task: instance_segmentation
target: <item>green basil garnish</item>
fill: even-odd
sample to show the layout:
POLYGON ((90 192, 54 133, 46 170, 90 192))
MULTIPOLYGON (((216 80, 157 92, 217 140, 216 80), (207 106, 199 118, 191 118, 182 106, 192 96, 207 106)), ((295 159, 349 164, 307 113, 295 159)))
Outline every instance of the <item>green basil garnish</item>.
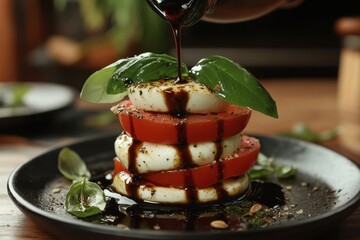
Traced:
POLYGON ((58 163, 58 167, 59 171, 63 174, 63 176, 70 180, 74 180, 66 196, 65 205, 67 211, 72 214, 78 217, 86 217, 98 214, 105 209, 106 203, 105 195, 100 187, 95 183, 91 182, 88 180, 91 176, 91 175, 85 163, 77 153, 72 150, 68 148, 64 148, 59 152, 58 163))
MULTIPOLYGON (((120 60, 94 73, 88 78, 83 87, 81 94, 81 98, 86 101, 96 103, 110 103, 119 101, 127 95, 127 89, 128 85, 154 81, 162 79, 175 79, 177 76, 177 63, 176 59, 164 54, 145 53, 137 56, 120 60)), ((183 76, 190 76, 193 80, 203 84, 213 90, 216 95, 230 103, 243 107, 247 107, 273 117, 278 117, 276 104, 270 95, 255 77, 244 68, 228 59, 220 56, 212 56, 201 60, 189 71, 186 65, 182 66, 182 72, 183 76)))
POLYGON ((212 57, 205 58, 201 60, 191 69, 190 76, 196 81, 204 84, 214 90, 214 93, 228 102, 243 107, 248 107, 265 114, 277 118, 278 116, 276 104, 270 95, 254 76, 238 64, 224 57, 218 56, 210 56, 212 57))
POLYGON ((276 166, 275 169, 275 173, 276 177, 281 179, 288 178, 292 177, 293 176, 297 173, 297 169, 291 166, 276 166))
POLYGON ((108 66, 92 74, 87 80, 83 86, 80 96, 83 100, 94 103, 110 103, 118 101, 125 97, 127 94, 127 92, 121 92, 117 94, 107 94, 107 87, 108 83, 112 77, 116 69, 116 66, 108 66))
MULTIPOLYGON (((114 63, 94 73, 89 77, 85 83, 81 92, 81 98, 86 101, 96 103, 110 103, 119 101, 127 95, 127 85, 139 83, 149 82, 161 79, 173 79, 177 77, 178 71, 176 58, 163 54, 148 53, 144 53, 137 56, 124 59, 121 59, 114 63)), ((186 65, 183 65, 183 74, 188 75, 188 70, 186 65)))
POLYGON ((66 196, 66 200, 65 205, 67 211, 76 216, 82 218, 98 214, 103 210, 104 210, 106 205, 106 201, 105 196, 101 188, 95 183, 89 181, 85 178, 77 181, 72 184, 69 191, 66 196))
POLYGON ((89 178, 92 176, 91 175, 87 168, 85 163, 84 162, 77 153, 68 148, 63 148, 60 152, 58 158, 58 168, 61 173, 68 179, 71 180, 75 180, 84 177, 89 178))
MULTIPOLYGON (((177 65, 177 61, 175 58, 162 54, 145 53, 138 56, 120 61, 120 65, 117 65, 117 70, 113 74, 108 83, 107 88, 107 94, 116 94, 120 92, 126 92, 128 85, 135 83, 141 83, 148 82, 161 79, 172 78, 176 78, 178 72, 177 65)), ((185 73, 188 73, 187 67, 184 67, 185 73)))
POLYGON ((286 165, 279 165, 275 166, 274 164, 275 158, 274 156, 270 157, 268 157, 261 153, 259 153, 256 163, 252 168, 248 170, 248 174, 250 179, 265 179, 272 176, 273 174, 276 178, 283 179, 290 178, 294 176, 297 172, 297 169, 294 167, 286 165))

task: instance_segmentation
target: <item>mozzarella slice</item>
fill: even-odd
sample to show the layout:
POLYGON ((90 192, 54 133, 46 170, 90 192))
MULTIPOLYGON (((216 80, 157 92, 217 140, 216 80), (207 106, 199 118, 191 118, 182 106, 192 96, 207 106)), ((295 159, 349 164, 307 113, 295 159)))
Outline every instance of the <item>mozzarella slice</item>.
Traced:
POLYGON ((161 80, 159 81, 155 81, 148 83, 143 83, 128 87, 128 94, 129 98, 135 107, 146 111, 161 112, 171 112, 173 107, 177 108, 180 107, 182 112, 205 114, 210 113, 224 112, 228 103, 218 97, 209 90, 205 85, 191 81, 183 84, 175 84, 173 80, 161 80), (173 106, 174 103, 177 106, 173 106))
POLYGON ((249 180, 247 174, 237 177, 224 180, 222 182, 210 187, 201 189, 185 189, 169 187, 156 186, 148 182, 132 182, 133 180, 130 175, 124 172, 121 172, 114 176, 112 188, 117 192, 128 197, 151 202, 169 204, 185 204, 193 202, 196 203, 206 203, 216 201, 228 197, 233 197, 245 193, 249 185, 249 180), (222 191, 225 195, 220 194, 222 191))
POLYGON ((232 156, 240 148, 242 137, 241 132, 235 135, 225 139, 218 143, 214 142, 204 142, 189 144, 186 146, 158 144, 147 142, 138 142, 124 132, 115 140, 115 151, 118 158, 124 167, 133 173, 143 173, 161 171, 174 170, 182 168, 187 164, 198 166, 208 164, 220 159, 225 159, 232 156), (183 159, 187 157, 190 159, 183 159))

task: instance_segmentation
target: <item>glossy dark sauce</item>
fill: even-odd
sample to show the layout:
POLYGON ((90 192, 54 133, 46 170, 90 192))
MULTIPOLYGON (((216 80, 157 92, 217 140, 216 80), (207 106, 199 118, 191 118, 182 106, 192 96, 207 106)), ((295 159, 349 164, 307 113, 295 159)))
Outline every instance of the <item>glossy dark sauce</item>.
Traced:
POLYGON ((138 174, 139 172, 136 159, 137 159, 138 155, 137 153, 142 150, 140 149, 142 144, 140 141, 136 140, 136 138, 134 138, 132 139, 132 143, 129 147, 128 152, 129 159, 128 166, 129 173, 130 172, 134 174, 138 174))
MULTIPOLYGON (((217 151, 216 152, 215 159, 218 163, 218 181, 222 180, 223 178, 223 165, 221 161, 220 161, 223 151, 223 147, 222 143, 224 131, 224 121, 220 119, 218 119, 217 122, 217 134, 216 147, 217 151)), ((221 189, 219 193, 218 189, 217 192, 219 197, 227 193, 225 192, 227 191, 221 191, 221 189)), ((219 188, 215 188, 217 189, 219 188)))
POLYGON ((218 199, 228 199, 229 195, 228 197, 228 192, 224 189, 223 184, 222 182, 218 182, 218 183, 214 185, 214 189, 215 188, 218 199))
POLYGON ((178 76, 177 83, 186 83, 182 76, 181 51, 181 35, 182 27, 186 26, 190 26, 198 22, 205 13, 207 9, 208 0, 146 0, 149 4, 156 13, 163 18, 168 21, 171 26, 173 32, 175 43, 177 56, 178 66, 178 76))
MULTIPOLYGON (((187 92, 182 92, 175 94, 170 89, 165 95, 167 100, 166 101, 169 109, 172 109, 172 113, 177 112, 177 116, 180 120, 178 124, 176 125, 178 136, 177 136, 179 144, 172 145, 175 149, 181 161, 180 165, 182 169, 186 169, 196 167, 193 162, 188 145, 187 137, 186 118, 186 107, 188 99, 187 92)), ((130 117, 130 134, 133 138, 133 142, 129 148, 128 152, 129 154, 129 163, 128 170, 134 175, 131 183, 127 184, 127 191, 129 195, 137 199, 139 199, 137 195, 139 187, 141 184, 141 179, 136 161, 138 152, 141 151, 141 142, 136 139, 132 117, 130 117)), ((217 135, 215 143, 216 147, 215 159, 217 162, 217 177, 219 183, 223 178, 223 165, 220 160, 224 149, 222 142, 224 138, 224 121, 218 118, 217 123, 217 135)), ((185 186, 186 196, 188 202, 198 202, 198 194, 196 189, 191 171, 186 171, 185 186)), ((217 193, 218 199, 226 198, 228 195, 221 182, 214 186, 217 193)))
MULTIPOLYGON (((134 175, 131 183, 127 184, 127 191, 129 194, 131 196, 138 199, 137 195, 139 187, 141 184, 141 178, 138 174, 139 172, 138 167, 136 164, 137 154, 141 149, 141 142, 133 138, 133 142, 129 148, 128 152, 129 154, 129 163, 128 170, 134 175)), ((189 148, 187 144, 187 139, 186 120, 184 117, 177 126, 178 140, 181 144, 172 145, 176 150, 181 162, 182 169, 186 169, 190 168, 195 167, 194 162, 193 164, 189 148)), ((217 138, 215 142, 216 146, 216 151, 215 158, 217 162, 217 177, 219 182, 223 179, 223 165, 220 159, 223 152, 223 147, 222 143, 224 130, 224 123, 220 118, 217 122, 218 133, 217 138)), ((186 197, 188 202, 198 202, 198 195, 197 191, 195 187, 193 176, 191 171, 186 171, 185 184, 186 197)), ((223 186, 221 182, 214 186, 217 193, 218 199, 222 199, 227 197, 228 195, 223 186)), ((130 129, 133 129, 132 121, 130 121, 130 129)))
POLYGON ((171 88, 167 89, 168 90, 163 91, 164 100, 170 114, 177 117, 181 118, 185 117, 187 113, 186 108, 189 100, 189 96, 188 92, 183 90, 176 92, 171 88))
MULTIPOLYGON (((178 77, 174 84, 180 84, 187 83, 187 79, 182 77, 181 44, 181 31, 184 26, 190 26, 198 22, 205 13, 208 7, 208 0, 146 0, 155 12, 170 23, 174 37, 177 56, 178 68, 178 77)), ((187 145, 187 132, 185 119, 187 114, 186 108, 189 100, 189 95, 187 91, 180 91, 176 92, 169 88, 163 94, 165 102, 170 114, 181 119, 177 125, 178 140, 178 144, 174 146, 181 160, 181 165, 183 169, 194 167, 189 149, 187 145)), ((188 202, 197 202, 197 192, 194 185, 193 177, 191 171, 187 171, 185 187, 188 202)), ((218 120, 217 124, 218 128, 218 135, 215 143, 216 147, 215 157, 216 161, 220 160, 223 150, 222 142, 223 138, 224 121, 218 120)), ((138 173, 136 163, 138 144, 134 141, 129 150, 129 171, 132 173, 138 173)), ((227 196, 227 193, 224 189, 221 183, 215 186, 218 197, 221 199, 227 196)), ((223 180, 223 165, 219 162, 218 167, 218 180, 223 180)), ((136 181, 130 184, 132 194, 139 185, 136 181)), ((132 121, 130 121, 131 132, 131 136, 135 138, 132 121)))
POLYGON ((285 204, 285 197, 283 189, 280 185, 270 182, 269 182, 252 181, 250 190, 247 194, 247 198, 251 201, 257 202, 262 204, 268 207, 281 206, 285 204))
MULTIPOLYGON (((254 181, 245 193, 237 197, 233 198, 225 197, 223 201, 207 204, 201 204, 171 205, 155 204, 139 201, 133 205, 124 205, 115 198, 109 198, 107 204, 105 211, 95 221, 112 225, 125 224, 125 226, 131 229, 152 229, 152 226, 160 225, 162 230, 170 230, 193 231, 201 229, 209 229, 211 221, 222 219, 228 223, 234 213, 228 210, 228 207, 235 207, 241 210, 247 211, 252 204, 259 203, 271 208, 277 205, 281 206, 285 204, 285 195, 281 186, 277 184, 268 182, 260 182, 254 181), (106 220, 111 218, 111 222, 106 220)), ((105 178, 103 183, 99 182, 102 187, 109 183, 105 178)), ((105 188, 110 189, 110 185, 105 188)), ((88 219, 90 220, 94 222, 94 219, 88 219)))

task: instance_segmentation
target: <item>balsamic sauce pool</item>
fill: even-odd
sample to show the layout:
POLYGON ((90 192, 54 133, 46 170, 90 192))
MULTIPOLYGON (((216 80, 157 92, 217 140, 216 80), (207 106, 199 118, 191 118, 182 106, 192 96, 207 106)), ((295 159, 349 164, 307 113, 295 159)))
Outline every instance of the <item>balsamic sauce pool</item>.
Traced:
POLYGON ((176 231, 180 232, 197 231, 211 232, 216 231, 243 231, 276 225, 313 217, 327 212, 335 206, 337 199, 337 193, 314 177, 298 172, 295 178, 283 180, 270 180, 273 182, 251 181, 251 187, 244 196, 210 204, 189 204, 182 206, 174 206, 139 202, 135 204, 126 204, 122 201, 118 201, 119 196, 109 190, 112 180, 109 176, 112 170, 112 162, 103 160, 90 167, 93 181, 97 182, 105 191, 111 193, 112 197, 107 197, 107 207, 101 214, 83 219, 77 218, 66 212, 64 205, 66 196, 71 182, 60 176, 48 182, 39 198, 39 208, 65 218, 75 218, 79 221, 85 221, 97 224, 110 225, 120 230, 129 229, 176 231), (216 220, 222 220, 229 225, 227 229, 214 229, 210 223, 216 220), (261 204, 262 209, 254 214, 248 213, 254 204, 261 204), (104 166, 104 162, 108 162, 108 166, 104 166))
MULTIPOLYGON (((210 229, 211 222, 217 220, 222 220, 230 223, 231 228, 244 223, 244 217, 247 218, 246 214, 252 206, 257 203, 261 204, 265 208, 272 208, 275 206, 281 206, 285 204, 285 196, 283 188, 279 185, 274 183, 268 182, 253 181, 245 194, 236 198, 225 198, 226 200, 220 202, 208 204, 165 205, 161 204, 143 202, 139 202, 133 205, 123 204, 122 197, 116 198, 112 193, 107 202, 107 206, 104 212, 100 215, 86 220, 100 223, 114 225, 122 228, 137 229, 154 229, 158 228, 164 230, 176 230, 185 231, 210 229)), ((111 192, 111 180, 108 176, 107 178, 96 179, 98 184, 103 188, 111 192)))

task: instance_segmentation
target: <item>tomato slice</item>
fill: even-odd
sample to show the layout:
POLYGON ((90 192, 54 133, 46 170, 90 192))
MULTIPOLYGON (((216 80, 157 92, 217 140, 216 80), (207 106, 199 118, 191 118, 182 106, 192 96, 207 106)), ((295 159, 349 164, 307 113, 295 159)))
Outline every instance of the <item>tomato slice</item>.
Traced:
POLYGON ((181 144, 208 141, 214 141, 232 136, 240 132, 246 127, 251 115, 251 109, 247 108, 243 108, 233 105, 229 105, 225 112, 214 114, 200 115, 202 114, 190 114, 184 118, 178 118, 169 114, 143 111, 135 108, 129 100, 124 100, 117 107, 119 120, 122 127, 127 132, 134 138, 140 141, 165 144, 181 144))
MULTIPOLYGON (((193 168, 171 171, 156 172, 143 174, 139 175, 140 178, 148 181, 156 185, 160 186, 184 188, 192 186, 199 188, 205 188, 215 184, 222 180, 237 176, 239 176, 244 173, 254 165, 260 150, 260 144, 258 140, 252 137, 244 136, 243 137, 240 150, 232 158, 221 161, 215 163, 193 168)), ((117 160, 114 160, 115 166, 114 174, 124 171, 130 174, 126 168, 117 160)))

